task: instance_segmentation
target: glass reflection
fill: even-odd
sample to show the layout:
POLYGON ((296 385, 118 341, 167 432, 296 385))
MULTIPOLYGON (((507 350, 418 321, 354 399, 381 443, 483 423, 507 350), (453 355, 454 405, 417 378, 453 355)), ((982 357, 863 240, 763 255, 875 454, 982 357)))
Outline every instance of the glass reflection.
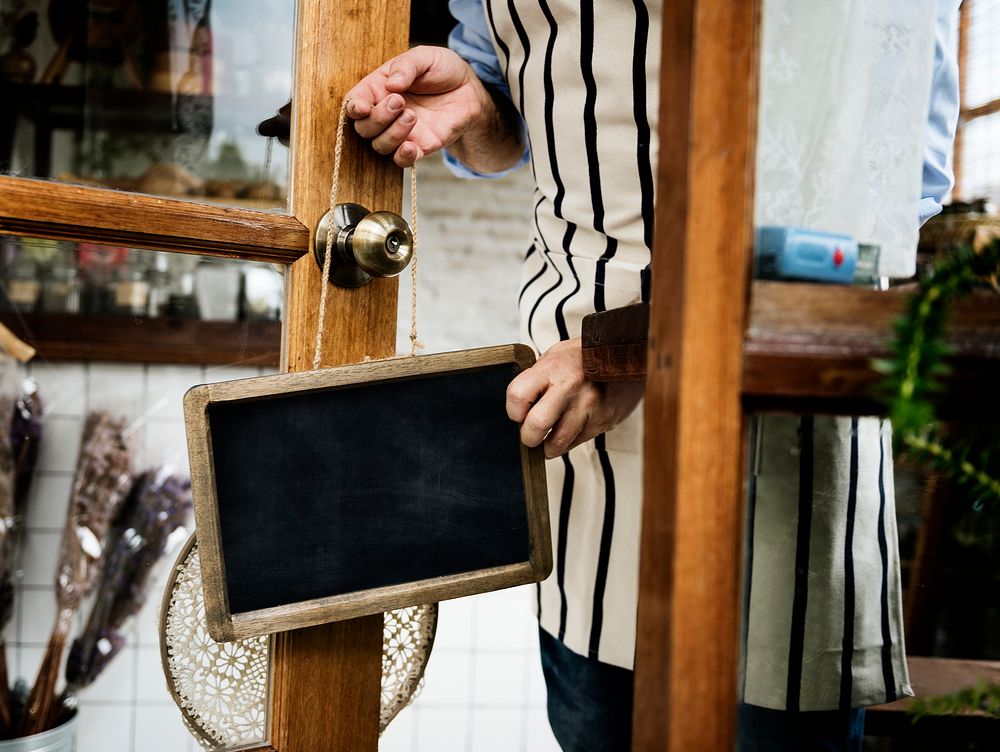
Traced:
POLYGON ((272 139, 258 133, 257 124, 269 118, 290 98, 294 4, 262 1, 210 0, 0 0, 2 37, 9 42, 0 60, 0 91, 6 107, 0 117, 0 170, 9 174, 258 208, 285 208, 287 187, 287 152, 280 148, 272 160, 272 139))
MULTIPOLYGON (((905 715, 929 697, 997 683, 1000 516, 981 493, 939 475, 948 463, 920 456, 897 412, 895 429, 885 418, 766 415, 754 421, 749 479, 746 583, 745 674, 741 678, 743 729, 764 749, 773 738, 795 739, 775 748, 862 749, 842 741, 860 735, 891 737, 892 749, 985 749, 964 739, 959 718, 939 718, 917 723, 905 715), (837 743, 819 743, 829 730, 845 732, 837 743)), ((868 3, 814 4, 769 0, 764 2, 754 224, 832 230, 879 249, 878 276, 911 285, 914 269, 951 255, 958 233, 935 231, 936 219, 919 228, 946 201, 951 167, 934 163, 925 150, 932 143, 943 156, 952 150, 953 134, 940 115, 957 121, 958 80, 951 69, 961 56, 967 85, 978 84, 975 38, 989 28, 984 9, 998 4, 975 2, 983 16, 958 21, 958 3, 868 3)), ((939 428, 946 451, 990 468, 986 450, 997 447, 997 430, 982 425, 936 426, 932 410, 918 407, 908 363, 894 372, 907 372, 908 384, 899 390, 926 430, 939 428), (959 438, 971 447, 966 455, 952 442, 959 438)), ((956 208, 965 229, 995 224, 986 200, 956 208)), ((990 182, 970 163, 965 185, 970 201, 989 193, 990 182)), ((789 268, 789 277, 821 282, 815 271, 789 268)), ((976 151, 976 165, 987 165, 997 149, 976 151)), ((967 122, 963 136, 966 145, 981 146, 967 122)), ((965 108, 986 93, 963 91, 965 108)), ((913 321, 897 324, 896 332, 917 331, 913 321)), ((920 356, 936 347, 928 333, 920 356)), ((815 331, 809 342, 820 343, 824 333, 815 331)))
POLYGON ((281 307, 282 273, 276 267, 263 263, 227 261, 209 257, 22 237, 8 237, 0 240, 0 310, 25 314, 79 314, 93 316, 122 316, 220 321, 278 321, 281 307))

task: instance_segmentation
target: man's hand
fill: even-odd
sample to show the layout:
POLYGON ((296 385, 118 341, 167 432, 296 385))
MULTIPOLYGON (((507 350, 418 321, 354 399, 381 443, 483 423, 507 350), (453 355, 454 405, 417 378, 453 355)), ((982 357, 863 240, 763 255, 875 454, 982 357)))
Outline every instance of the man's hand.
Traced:
POLYGON ((422 157, 455 144, 457 152, 462 152, 461 139, 470 139, 474 155, 469 166, 482 171, 498 171, 515 164, 522 151, 519 133, 510 133, 492 97, 470 66, 455 53, 445 47, 420 46, 412 49, 392 59, 367 76, 348 92, 347 115, 354 120, 357 134, 371 140, 372 146, 379 153, 392 156, 398 167, 409 167, 422 157))
POLYGON ((576 338, 558 343, 545 352, 534 365, 514 378, 507 389, 506 407, 509 418, 521 424, 520 435, 523 443, 533 448, 544 442, 545 457, 549 459, 559 456, 573 448, 613 428, 630 415, 642 397, 644 389, 643 383, 596 384, 585 381, 582 362, 581 340, 576 338))

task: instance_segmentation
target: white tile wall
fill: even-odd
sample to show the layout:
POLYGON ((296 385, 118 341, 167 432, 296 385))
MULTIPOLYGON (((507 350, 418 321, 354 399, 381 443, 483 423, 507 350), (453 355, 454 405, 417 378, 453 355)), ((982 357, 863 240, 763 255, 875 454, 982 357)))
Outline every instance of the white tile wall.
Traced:
MULTIPOLYGON (((463 750, 472 750, 470 734, 471 708, 458 712, 451 708, 438 708, 430 707, 414 711, 414 724, 416 728, 415 750, 439 750, 443 752, 459 752, 463 750)), ((400 747, 399 752, 407 748, 400 747)))
POLYGON ((142 704, 137 707, 135 714, 135 740, 132 748, 138 752, 176 752, 187 747, 196 748, 188 732, 184 726, 180 715, 174 707, 155 704, 142 704))
MULTIPOLYGON (((89 750, 102 750, 106 752, 131 752, 135 749, 145 749, 134 746, 135 724, 135 713, 129 706, 81 701, 78 719, 77 742, 77 752, 85 752, 89 750)), ((175 752, 179 752, 190 748, 186 745, 175 747, 175 752)))
MULTIPOLYGON (((129 418, 128 434, 136 470, 166 463, 187 474, 187 462, 179 400, 186 388, 206 380, 206 369, 201 366, 180 368, 108 363, 45 363, 33 363, 27 371, 37 380, 46 409, 45 433, 25 521, 25 533, 14 621, 6 633, 12 674, 33 681, 55 617, 54 573, 84 418, 89 410, 104 409, 129 418)), ((131 627, 127 644, 93 685, 81 693, 77 752, 147 752, 151 750, 193 752, 197 747, 186 731, 170 696, 160 667, 158 625, 160 597, 167 574, 166 560, 142 611, 131 627)), ((237 376, 259 376, 260 368, 231 370, 237 376)), ((77 620, 80 625, 88 608, 86 603, 77 620)))
POLYGON ((380 738, 379 747, 380 752, 409 752, 414 749, 417 742, 416 714, 409 708, 399 714, 393 721, 380 738))
POLYGON ((35 676, 42 659, 45 650, 45 646, 19 646, 15 656, 16 676, 26 677, 35 676))
MULTIPOLYGON (((74 416, 49 414, 46 421, 46 436, 40 447, 36 469, 39 475, 60 473, 72 475, 76 463, 84 421, 84 411, 74 416)), ((62 409, 66 404, 61 404, 62 409)))
MULTIPOLYGON (((26 547, 8 642, 12 674, 33 677, 55 614, 52 578, 84 417, 89 409, 106 408, 128 416, 137 469, 166 462, 187 473, 181 406, 182 394, 193 384, 257 375, 258 370, 216 367, 37 362, 30 367, 48 407, 46 433, 26 521, 26 547)), ((537 654, 537 639, 530 607, 531 587, 442 603, 439 629, 424 688, 414 704, 399 715, 381 739, 380 752, 554 752, 557 748, 544 717, 544 690, 537 654)), ((517 341, 517 324, 515 307, 520 261, 528 245, 529 178, 526 174, 499 181, 467 183, 451 178, 438 160, 426 160, 420 171, 419 336, 430 352, 517 341)), ((164 567, 145 607, 133 624, 128 645, 94 685, 81 694, 77 752, 193 752, 197 747, 188 735, 167 692, 160 665, 158 634, 159 599, 166 576, 164 567)), ((409 277, 405 275, 400 289, 399 350, 409 351, 409 277)))
POLYGON ((72 474, 39 473, 35 478, 30 489, 25 523, 31 530, 61 530, 65 520, 67 502, 72 486, 73 479, 72 474))
POLYGON ((523 731, 523 711, 519 709, 497 708, 477 708, 472 712, 470 735, 471 739, 470 748, 480 752, 504 752, 523 748, 525 741, 523 731))

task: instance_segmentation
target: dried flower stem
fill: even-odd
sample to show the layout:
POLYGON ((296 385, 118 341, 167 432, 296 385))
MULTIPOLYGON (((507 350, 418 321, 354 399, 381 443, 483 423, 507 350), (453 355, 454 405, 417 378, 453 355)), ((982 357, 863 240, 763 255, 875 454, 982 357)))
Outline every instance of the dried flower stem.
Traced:
MULTIPOLYGON (((91 684, 125 643, 121 628, 128 619, 138 613, 145 601, 149 579, 155 565, 165 553, 171 536, 186 523, 191 509, 190 482, 161 471, 147 471, 134 480, 131 491, 121 508, 105 544, 105 558, 100 580, 85 629, 72 643, 66 666, 66 685, 60 705, 64 705, 76 691, 91 684)), ((62 707, 50 721, 54 724, 62 707)))
POLYGON ((72 618, 83 599, 96 583, 103 557, 102 543, 130 481, 130 456, 122 436, 124 421, 102 413, 92 413, 87 419, 72 491, 56 577, 56 595, 59 613, 35 683, 27 701, 21 729, 22 736, 40 733, 46 729, 56 701, 55 688, 72 618))
MULTIPOLYGON (((10 432, 0 430, 0 629, 9 621, 13 608, 13 585, 12 580, 15 515, 15 484, 16 474, 10 432)), ((6 661, 5 641, 0 636, 0 735, 8 737, 12 724, 12 707, 6 661)), ((5 425, 10 426, 9 419, 14 409, 13 399, 5 396, 0 401, 0 429, 5 425)))
MULTIPOLYGON (((4 519, 11 519, 0 542, 0 635, 12 617, 14 597, 14 575, 20 555, 21 527, 43 429, 42 418, 43 406, 33 379, 24 379, 18 398, 9 407, 5 400, 0 406, 0 465, 6 473, 8 452, 12 466, 9 490, 5 476, 3 484, 3 499, 4 519), (9 428, 3 432, 4 424, 9 428)), ((5 642, 0 636, 0 738, 7 738, 14 732, 13 719, 14 711, 7 668, 5 642)))

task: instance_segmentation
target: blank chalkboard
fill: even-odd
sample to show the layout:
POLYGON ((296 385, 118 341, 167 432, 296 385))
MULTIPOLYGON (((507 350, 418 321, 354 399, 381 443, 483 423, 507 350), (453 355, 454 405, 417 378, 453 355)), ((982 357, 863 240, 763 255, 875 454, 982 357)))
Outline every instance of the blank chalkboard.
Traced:
POLYGON ((510 346, 401 359, 194 387, 184 400, 209 631, 216 640, 236 639, 537 581, 548 575, 551 563, 543 458, 538 450, 525 448, 505 410, 505 388, 515 374, 534 360, 527 347, 510 346))

